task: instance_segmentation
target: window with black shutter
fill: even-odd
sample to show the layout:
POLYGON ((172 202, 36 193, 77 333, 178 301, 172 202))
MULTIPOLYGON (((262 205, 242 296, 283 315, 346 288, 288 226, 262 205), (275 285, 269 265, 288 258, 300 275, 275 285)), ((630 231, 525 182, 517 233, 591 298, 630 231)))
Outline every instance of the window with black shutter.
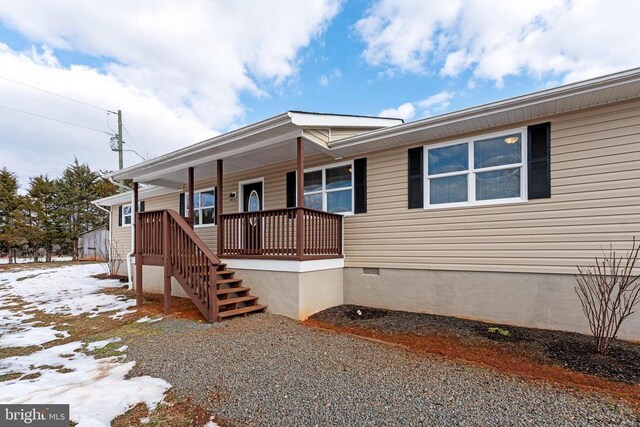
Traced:
POLYGON ((528 127, 528 199, 548 198, 551 197, 550 150, 550 133, 551 135, 550 123, 542 123, 544 124, 533 125, 528 127))
POLYGON ((419 208, 423 208, 424 187, 423 178, 424 169, 423 164, 423 147, 417 147, 408 150, 408 209, 419 208))

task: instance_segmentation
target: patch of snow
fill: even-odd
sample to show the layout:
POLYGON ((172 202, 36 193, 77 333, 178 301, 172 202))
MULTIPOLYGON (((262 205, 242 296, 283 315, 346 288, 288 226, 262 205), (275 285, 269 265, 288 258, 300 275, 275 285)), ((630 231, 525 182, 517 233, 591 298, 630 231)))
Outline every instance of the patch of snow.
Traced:
POLYGON ((113 343, 121 341, 121 338, 117 337, 114 338, 112 338, 104 340, 92 342, 86 345, 86 349, 89 353, 90 352, 103 348, 112 343, 113 343))
POLYGON ((135 321, 138 323, 154 323, 159 321, 163 319, 163 317, 153 319, 148 317, 149 316, 145 316, 135 321))
MULTIPOLYGON (((68 256, 63 256, 61 257, 52 257, 52 262, 65 262, 72 261, 72 257, 68 256)), ((33 258, 17 258, 16 260, 17 264, 23 264, 34 263, 33 258)), ((0 258, 0 264, 8 264, 9 262, 8 258, 0 258)), ((39 262, 44 262, 44 261, 43 257, 39 262)))
POLYGON ((220 427, 217 424, 212 421, 210 421, 206 423, 203 427, 220 427))
POLYGON ((2 286, 8 288, 8 293, 21 298, 29 303, 24 309, 35 308, 48 313, 67 315, 77 315, 85 313, 89 313, 93 316, 106 312, 123 312, 135 305, 135 300, 121 295, 110 295, 98 292, 104 288, 120 286, 119 280, 99 280, 90 276, 102 273, 102 267, 98 264, 80 265, 29 271, 30 272, 10 272, 2 274, 10 281, 2 286))
POLYGON ((143 424, 148 424, 150 422, 150 418, 148 417, 144 417, 140 419, 140 423, 143 424))
POLYGON ((123 352, 127 350, 128 349, 128 345, 124 345, 115 350, 118 352, 123 352))
POLYGON ((135 305, 135 300, 119 295, 110 295, 99 292, 102 288, 118 286, 119 280, 100 280, 90 277, 101 272, 103 268, 97 263, 64 267, 33 270, 26 272, 2 272, 3 281, 0 287, 0 327, 0 347, 23 347, 44 344, 59 339, 63 339, 69 336, 67 332, 54 329, 55 324, 44 326, 42 322, 31 320, 35 317, 29 311, 39 310, 49 313, 68 315, 77 315, 89 312, 91 318, 106 312, 114 312, 110 317, 119 318, 134 311, 128 308, 135 305), (26 303, 22 308, 8 309, 21 305, 16 302, 17 297, 26 303))
POLYGON ((39 373, 38 377, 27 380, 16 379, 3 382, 0 388, 0 402, 7 404, 34 404, 38 403, 57 404, 70 404, 71 420, 81 426, 109 426, 112 420, 137 404, 142 402, 152 411, 162 399, 165 393, 171 385, 162 379, 146 376, 124 379, 136 362, 121 363, 117 357, 98 359, 80 352, 81 342, 74 342, 38 351, 29 355, 12 357, 0 360, 0 375, 12 373, 30 374, 39 373))

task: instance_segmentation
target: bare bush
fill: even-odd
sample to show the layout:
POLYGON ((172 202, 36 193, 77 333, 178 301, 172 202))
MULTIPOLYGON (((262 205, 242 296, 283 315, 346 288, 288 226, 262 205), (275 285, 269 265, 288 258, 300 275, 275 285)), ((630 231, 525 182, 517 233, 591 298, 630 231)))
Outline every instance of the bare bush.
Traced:
POLYGON ((103 247, 100 252, 101 252, 101 257, 106 261, 101 264, 103 268, 108 275, 113 276, 118 275, 120 268, 124 261, 124 256, 116 240, 111 241, 111 245, 109 241, 105 241, 103 247))
POLYGON ((640 246, 634 237, 631 249, 623 256, 617 256, 611 244, 607 253, 604 249, 602 258, 595 257, 595 265, 587 266, 578 266, 575 290, 581 302, 584 313, 588 320, 590 328, 595 340, 595 345, 597 353, 606 353, 612 342, 616 337, 622 322, 634 312, 634 308, 640 301, 640 276, 637 272, 636 265, 640 250, 640 246))

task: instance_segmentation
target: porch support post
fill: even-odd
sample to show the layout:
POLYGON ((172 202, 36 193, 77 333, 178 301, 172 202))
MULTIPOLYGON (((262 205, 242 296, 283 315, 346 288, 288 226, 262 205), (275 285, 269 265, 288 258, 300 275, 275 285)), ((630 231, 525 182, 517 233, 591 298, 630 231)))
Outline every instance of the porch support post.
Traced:
POLYGON ((194 207, 195 203, 194 202, 195 198, 194 193, 194 168, 189 166, 188 171, 188 192, 189 196, 188 203, 189 210, 188 215, 188 222, 193 230, 194 227, 194 207))
POLYGON ((143 304, 143 277, 142 254, 142 246, 141 248, 142 235, 141 216, 138 211, 139 201, 139 186, 138 182, 133 182, 133 204, 132 209, 135 213, 133 220, 134 220, 134 241, 135 263, 136 264, 135 275, 136 299, 137 307, 142 308, 143 304))
POLYGON ((217 182, 215 196, 216 196, 215 203, 216 218, 217 232, 217 249, 218 257, 221 257, 223 253, 223 247, 224 225, 221 220, 221 216, 223 213, 223 196, 224 192, 223 187, 223 160, 218 158, 217 163, 216 180, 217 182))
POLYGON ((304 145, 302 137, 297 137, 297 162, 296 185, 296 198, 297 214, 296 223, 297 221, 296 230, 296 253, 298 258, 301 259, 304 255, 304 214, 302 208, 304 205, 304 145))
POLYGON ((164 314, 167 315, 171 312, 171 282, 172 272, 171 253, 170 234, 169 213, 165 210, 163 213, 163 223, 162 221, 163 228, 162 235, 164 262, 164 314))

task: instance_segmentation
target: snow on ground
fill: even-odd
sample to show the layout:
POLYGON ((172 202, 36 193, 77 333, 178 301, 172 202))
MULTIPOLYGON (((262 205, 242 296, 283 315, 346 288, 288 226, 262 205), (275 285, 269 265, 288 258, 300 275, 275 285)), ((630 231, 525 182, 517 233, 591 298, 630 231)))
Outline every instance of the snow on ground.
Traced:
MULTIPOLYGON (((59 257, 52 257, 52 262, 72 261, 72 257, 68 256, 63 256, 59 257)), ((17 258, 16 260, 18 264, 24 264, 31 263, 33 262, 33 258, 17 258)), ((0 258, 0 264, 8 264, 9 262, 8 258, 0 258)), ((45 258, 41 258, 42 260, 45 258)))
POLYGON ((117 280, 99 280, 90 276, 103 272, 99 264, 86 264, 66 267, 10 272, 5 272, 0 275, 0 308, 0 347, 23 347, 39 345, 69 336, 67 332, 54 329, 53 325, 41 325, 30 320, 35 317, 28 311, 36 309, 49 313, 75 315, 90 313, 90 317, 96 317, 99 313, 112 312, 111 317, 119 318, 133 310, 127 310, 136 302, 123 296, 98 293, 102 288, 121 285, 117 280), (27 304, 15 311, 10 308, 18 304, 14 301, 18 297, 27 304))
MULTIPOLYGON (((0 383, 0 403, 29 403, 70 404, 71 419, 81 427, 109 426, 112 419, 139 403, 144 403, 153 411, 171 385, 162 379, 147 376, 124 379, 135 365, 135 361, 125 362, 126 355, 98 359, 88 354, 113 343, 119 343, 120 337, 86 344, 79 341, 38 350, 30 354, 0 359, 0 376, 6 376, 4 381, 0 383)), ((91 318, 101 314, 116 318, 135 310, 128 309, 135 305, 135 300, 123 296, 102 294, 98 291, 106 287, 121 286, 118 280, 98 280, 90 276, 103 272, 99 264, 87 264, 64 267, 0 273, 0 347, 23 347, 42 344, 70 336, 68 332, 54 329, 55 325, 64 328, 68 323, 46 325, 40 321, 34 321, 34 315, 29 312, 38 309, 47 313, 69 315, 89 314, 91 318)), ((128 347, 123 344, 116 352, 123 353, 128 347)))
POLYGON ((71 266, 24 271, 3 273, 0 278, 7 279, 7 282, 0 282, 0 296, 10 295, 17 296, 30 303, 25 309, 36 308, 47 313, 69 315, 77 315, 85 313, 97 314, 107 312, 116 312, 113 316, 120 316, 119 312, 135 305, 135 300, 122 296, 99 293, 100 289, 122 285, 118 280, 99 280, 90 276, 105 272, 99 264, 83 264, 71 266))
MULTIPOLYGON (((71 419, 80 426, 109 426, 113 419, 137 404, 143 401, 152 411, 163 398, 165 392, 170 388, 170 384, 161 379, 147 376, 124 379, 136 362, 123 362, 124 356, 119 356, 97 359, 81 352, 82 342, 74 342, 38 351, 29 355, 12 357, 0 360, 0 375, 15 373, 36 376, 30 379, 14 379, 0 383, 0 402, 7 404, 69 404, 71 419)), ((103 347, 114 340, 106 340, 96 343, 91 343, 93 350, 103 347)))

